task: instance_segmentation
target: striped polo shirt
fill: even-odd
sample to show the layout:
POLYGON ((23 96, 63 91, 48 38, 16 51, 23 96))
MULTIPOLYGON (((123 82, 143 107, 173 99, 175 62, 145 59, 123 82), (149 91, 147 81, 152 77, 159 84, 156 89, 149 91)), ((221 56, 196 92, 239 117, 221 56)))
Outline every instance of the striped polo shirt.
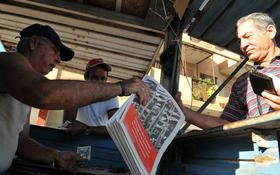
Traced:
MULTIPOLYGON (((226 106, 221 116, 224 119, 232 122, 245 119, 250 118, 256 117, 260 115, 258 107, 257 96, 253 91, 249 77, 249 76, 248 72, 241 75, 232 86, 231 94, 229 98, 229 101, 226 106)), ((276 57, 272 59, 268 67, 265 67, 257 65, 254 66, 254 69, 261 73, 268 74, 272 74, 277 77, 280 78, 280 56, 276 56, 276 57)), ((259 96, 261 109, 263 114, 274 111, 265 101, 263 97, 259 96)))

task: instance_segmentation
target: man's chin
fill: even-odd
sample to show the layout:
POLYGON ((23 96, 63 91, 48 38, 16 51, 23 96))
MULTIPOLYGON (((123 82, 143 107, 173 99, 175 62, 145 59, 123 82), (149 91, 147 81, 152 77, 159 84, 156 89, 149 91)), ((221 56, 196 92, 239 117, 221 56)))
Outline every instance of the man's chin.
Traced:
POLYGON ((55 67, 50 67, 50 68, 47 73, 51 72, 54 68, 55 67))
POLYGON ((48 74, 48 73, 52 71, 53 70, 49 70, 45 72, 41 72, 42 75, 44 76, 48 74))
POLYGON ((254 62, 258 61, 258 57, 254 56, 255 55, 251 55, 247 56, 249 60, 254 62))

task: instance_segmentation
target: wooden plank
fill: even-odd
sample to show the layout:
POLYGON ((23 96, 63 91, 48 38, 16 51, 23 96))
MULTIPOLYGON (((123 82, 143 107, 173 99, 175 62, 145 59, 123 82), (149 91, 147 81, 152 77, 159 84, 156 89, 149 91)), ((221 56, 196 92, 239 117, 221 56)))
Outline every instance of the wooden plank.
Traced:
MULTIPOLYGON (((109 75, 110 77, 110 74, 115 77, 119 77, 119 79, 125 79, 130 78, 133 76, 137 76, 141 77, 143 76, 143 72, 148 71, 147 65, 149 64, 149 61, 145 61, 134 59, 136 58, 126 57, 124 60, 122 55, 117 54, 113 54, 109 52, 107 52, 107 57, 103 56, 102 57, 104 60, 113 66, 113 70, 109 75), (137 70, 141 72, 136 73, 136 70, 137 70), (114 56, 108 58, 109 55, 114 56), (130 70, 134 68, 135 71, 130 70), (122 68, 126 68, 127 69, 122 69, 122 68)), ((83 73, 85 66, 87 63, 89 59, 100 57, 101 54, 88 53, 88 60, 82 59, 81 60, 81 56, 83 59, 87 53, 83 51, 79 52, 75 51, 75 56, 71 61, 67 62, 62 62, 60 66, 66 66, 71 67, 70 71, 72 72, 83 73), (82 55, 78 54, 80 53, 84 54, 82 55)), ((16 32, 10 32, 11 35, 9 39, 4 38, 8 36, 6 34, 5 37, 2 37, 2 33, 3 29, 0 29, 0 35, 3 40, 14 41, 14 37, 16 34, 16 32)), ((99 51, 94 51, 97 52, 99 51)))
MULTIPOLYGON (((89 60, 93 58, 98 58, 98 57, 102 58, 106 61, 110 61, 109 63, 115 64, 113 63, 115 63, 123 65, 131 66, 131 69, 136 69, 140 67, 142 67, 141 69, 144 67, 148 66, 149 62, 150 64, 151 59, 147 60, 146 60, 142 58, 133 57, 129 56, 106 51, 103 50, 93 49, 90 50, 84 47, 78 46, 76 44, 75 53, 76 53, 75 56, 82 58, 87 58, 87 60, 89 60)), ((69 46, 69 47, 73 48, 70 43, 69 46)))
POLYGON ((181 20, 189 3, 190 0, 175 0, 174 4, 173 5, 174 8, 180 20, 181 20))
MULTIPOLYGON (((112 66, 112 72, 120 72, 125 74, 129 74, 138 75, 138 73, 139 71, 142 75, 144 71, 145 72, 147 66, 143 65, 141 69, 141 66, 137 65, 139 67, 135 68, 130 68, 132 67, 128 64, 120 64, 120 62, 122 61, 118 60, 114 62, 108 61, 105 58, 104 61, 112 66)), ((70 66, 79 70, 84 71, 88 60, 84 60, 79 58, 80 57, 76 57, 71 60, 72 61, 65 62, 61 62, 61 65, 65 65, 70 66)))
POLYGON ((53 1, 37 0, 28 1, 24 0, 12 0, 14 1, 5 2, 7 3, 20 6, 32 6, 32 8, 43 8, 54 11, 58 11, 74 15, 78 15, 84 17, 90 18, 94 20, 99 20, 111 23, 117 24, 134 28, 157 33, 162 35, 165 34, 161 31, 154 28, 148 27, 144 25, 144 20, 141 18, 121 13, 119 13, 104 9, 100 8, 97 8, 93 6, 86 5, 73 2, 69 2, 60 0, 53 1))
POLYGON ((71 67, 67 67, 69 66, 59 64, 59 65, 56 66, 56 68, 60 70, 64 70, 69 72, 76 73, 83 75, 84 71, 71 67))
POLYGON ((116 0, 115 11, 120 12, 121 10, 122 4, 122 0, 116 0))
MULTIPOLYGON (((77 46, 75 46, 75 54, 74 58, 70 61, 74 60, 79 59, 85 60, 83 65, 86 65, 87 61, 94 58, 101 58, 113 66, 115 65, 128 68, 133 69, 140 71, 145 71, 149 68, 147 66, 149 65, 150 61, 146 60, 146 61, 139 58, 126 56, 127 55, 122 55, 106 51, 94 49, 89 50, 83 47, 77 46)), ((13 42, 16 44, 18 42, 14 42, 14 38, 16 35, 16 33, 10 32, 11 36, 3 35, 2 33, 3 29, 0 29, 0 33, 1 39, 6 41, 13 42)), ((74 46, 72 46, 68 44, 70 48, 73 48, 74 46)))
MULTIPOLYGON (((57 65, 56 68, 60 70, 71 72, 76 73, 83 75, 84 71, 82 71, 78 69, 65 65, 61 66, 63 65, 57 65)), ((119 75, 108 75, 108 82, 115 82, 120 81, 126 79, 131 77, 127 76, 119 77, 119 75)))
MULTIPOLYGON (((66 65, 57 65, 56 68, 60 70, 71 72, 76 73, 83 75, 84 74, 84 70, 80 70, 69 66, 69 67, 66 65)), ((117 75, 113 74, 112 76, 111 71, 108 75, 108 80, 106 81, 110 82, 114 82, 121 81, 128 78, 132 78, 129 76, 125 77, 127 76, 125 76, 121 78, 117 75)))
MULTIPOLYGON (((66 44, 71 48, 73 48, 76 52, 76 56, 84 57, 88 59, 90 59, 93 57, 101 57, 112 58, 116 60, 122 60, 127 62, 128 63, 133 63, 139 65, 147 65, 152 59, 152 57, 149 57, 149 59, 145 59, 142 57, 133 57, 128 55, 124 55, 119 53, 115 53, 104 50, 82 46, 81 46, 74 44, 66 44)), ((18 34, 17 32, 13 32, 9 30, 3 29, 0 28, 0 32, 1 38, 10 42, 12 42, 16 44, 18 41, 18 39, 14 39, 18 34)))
MULTIPOLYGON (((60 26, 55 26, 57 27, 53 27, 59 34, 61 37, 63 42, 68 43, 76 43, 73 45, 82 45, 82 46, 94 49, 100 49, 114 52, 137 57, 141 57, 147 59, 152 59, 153 55, 156 50, 156 45, 149 45, 128 40, 122 39, 115 41, 114 37, 99 36, 99 34, 94 34, 99 38, 97 39, 93 38, 93 40, 91 37, 85 36, 78 34, 66 33, 63 31, 57 31, 56 28, 60 26), (143 48, 135 48, 134 45, 135 43, 137 47, 142 45, 145 47, 143 48), (144 49, 149 47, 149 51, 144 49), (102 40, 102 38, 103 37, 106 39, 102 40), (117 43, 119 41, 122 43, 117 43)), ((2 26, 6 28, 11 28, 13 27, 9 27, 9 24, 14 22, 8 20, 0 19, 0 26, 2 26)), ((4 33, 10 34, 9 29, 1 29, 4 33)), ((19 36, 19 32, 15 31, 13 35, 15 38, 15 36, 19 36)))
POLYGON ((265 114, 255 118, 253 118, 246 120, 239 121, 227 124, 223 126, 223 130, 228 130, 245 129, 252 128, 265 129, 269 129, 280 128, 280 113, 279 111, 275 111, 268 114, 265 114))
POLYGON ((143 58, 148 59, 146 60, 152 59, 152 57, 154 54, 154 52, 149 51, 149 52, 144 50, 138 49, 131 47, 125 46, 127 45, 122 45, 118 43, 108 42, 100 40, 90 40, 89 37, 87 41, 80 41, 84 39, 81 39, 77 40, 70 37, 69 35, 68 37, 64 34, 62 32, 61 36, 65 39, 62 40, 65 41, 67 43, 76 43, 73 45, 80 45, 84 47, 88 47, 88 48, 104 50, 112 52, 136 57, 143 58))
POLYGON ((158 37, 138 32, 135 32, 131 30, 127 30, 115 27, 102 25, 103 24, 99 24, 87 21, 68 17, 55 14, 37 10, 29 9, 24 8, 11 5, 8 5, 1 2, 0 5, 0 11, 4 11, 3 12, 16 14, 21 16, 23 15, 26 17, 36 19, 39 21, 37 22, 43 21, 47 21, 51 22, 55 21, 57 23, 78 28, 89 29, 94 31, 103 33, 107 34, 111 34, 118 37, 122 37, 149 43, 158 44, 160 39, 158 37))
MULTIPOLYGON (((91 29, 85 30, 77 28, 70 28, 66 26, 60 25, 53 23, 44 22, 45 25, 49 25, 54 28, 57 32, 72 33, 70 34, 76 35, 76 39, 83 39, 82 36, 84 36, 87 38, 92 38, 105 41, 117 43, 131 47, 155 52, 153 51, 156 49, 152 48, 158 45, 139 41, 137 41, 125 38, 111 36, 110 34, 104 34, 90 30, 91 29)), ((38 21, 32 19, 28 19, 18 16, 11 15, 3 13, 0 12, 0 25, 1 23, 4 28, 14 29, 15 28, 19 31, 20 31, 28 25, 38 22, 38 21)))
MULTIPOLYGON (((122 37, 117 37, 114 35, 80 27, 76 24, 73 26, 66 25, 66 22, 61 24, 48 21, 43 21, 43 24, 51 25, 61 36, 63 42, 75 51, 75 56, 71 63, 63 63, 57 67, 68 70, 73 72, 82 73, 84 72, 84 67, 89 59, 100 57, 113 66, 113 71, 109 73, 110 80, 120 80, 130 78, 133 76, 143 77, 143 73, 148 72, 151 65, 151 62, 158 53, 159 47, 162 43, 162 38, 156 36, 157 40, 157 43, 148 41, 134 39, 122 37)), ((17 7, 15 8, 16 14, 0 12, 0 38, 15 44, 19 41, 14 36, 18 36, 20 31, 25 27, 31 24, 38 22, 43 19, 31 18, 29 9, 27 13, 28 19, 18 14, 25 8, 17 7)), ((3 7, 0 1, 0 11, 3 7)), ((145 34, 145 36, 150 36, 150 34, 145 34)), ((126 30, 121 29, 124 33, 126 30)), ((62 18, 66 20, 70 18, 62 18)), ((44 12, 44 15, 49 14, 44 12)), ((54 18, 55 14, 51 17, 54 18)), ((140 33, 139 38, 142 33, 140 33)), ((63 20, 61 19, 57 21, 63 20)))
POLYGON ((7 35, 2 33, 0 28, 0 38, 2 41, 6 41, 14 44, 15 46, 18 42, 14 39, 16 37, 14 36, 7 36, 7 35))
POLYGON ((160 45, 159 43, 159 46, 157 48, 156 52, 155 52, 152 60, 148 66, 148 68, 146 70, 145 74, 148 74, 150 70, 154 64, 156 60, 157 56, 158 58, 160 54, 160 50, 163 46, 164 41, 163 39, 160 45))
POLYGON ((96 136, 92 135, 90 136, 84 135, 80 135, 74 136, 67 134, 60 130, 52 128, 42 127, 31 125, 30 128, 30 137, 47 146, 55 149, 64 150, 70 150, 76 152, 78 146, 92 146, 91 153, 91 159, 85 163, 89 166, 95 166, 99 165, 101 167, 106 167, 117 168, 122 167, 128 170, 122 157, 115 144, 109 137, 105 136, 96 136))
MULTIPOLYGON (((132 69, 129 67, 125 67, 121 65, 115 65, 108 63, 109 64, 112 66, 112 71, 113 73, 116 72, 123 74, 126 74, 130 76, 131 75, 138 75, 136 76, 140 75, 141 77, 143 71, 139 70, 138 71, 134 69, 132 69)), ((61 62, 61 65, 65 65, 84 71, 87 63, 87 61, 84 61, 80 59, 72 59, 71 61, 65 62, 61 62)))
MULTIPOLYGON (((93 44, 86 44, 88 45, 81 43, 77 42, 74 44, 72 44, 73 43, 72 40, 69 42, 69 40, 62 40, 67 42, 66 43, 71 43, 71 44, 66 44, 67 45, 72 48, 75 49, 79 50, 79 49, 84 52, 88 52, 88 50, 97 50, 101 52, 109 53, 110 49, 109 51, 107 50, 106 52, 106 48, 100 47, 102 49, 95 48, 93 44)), ((18 39, 13 39, 16 38, 14 37, 19 35, 17 31, 12 31, 7 29, 1 28, 0 27, 0 32, 3 38, 5 34, 7 39, 8 37, 9 39, 9 41, 16 43, 18 42, 18 39)), ((132 57, 134 57, 143 58, 141 59, 147 60, 151 60, 154 53, 151 53, 152 56, 148 56, 138 55, 132 57)), ((132 56, 124 52, 123 53, 125 54, 121 54, 122 58, 123 56, 127 57, 131 57, 132 56)), ((117 50, 114 55, 113 51, 111 55, 118 56, 117 52, 117 50)), ((0 25, 1 27, 1 23, 0 25)))
MULTIPOLYGON (((186 34, 183 34, 182 42, 189 47, 194 47, 192 48, 196 49, 210 53, 215 54, 217 54, 232 60, 239 61, 243 59, 245 59, 240 55, 236 53, 230 53, 228 52, 230 51, 223 48, 213 45, 201 40, 198 42, 196 38, 191 37, 186 34), (217 47, 219 48, 221 49, 217 49, 217 47), (230 54, 230 56, 228 55, 230 54)), ((239 47, 239 44, 236 46, 239 47)), ((250 62, 246 63, 249 64, 249 63, 250 62)))
POLYGON ((184 141, 183 144, 179 144, 173 145, 173 149, 169 149, 169 157, 176 157, 176 160, 183 160, 181 161, 176 161, 170 160, 165 163, 162 167, 167 167, 173 169, 173 172, 168 172, 171 174, 182 174, 219 175, 253 175, 257 174, 255 168, 256 168, 254 160, 254 149, 250 134, 250 130, 246 134, 242 135, 231 134, 226 137, 217 137, 213 136, 208 139, 203 138, 199 138, 189 141, 184 141))
MULTIPOLYGON (((110 72, 109 72, 108 76, 111 77, 117 77, 119 79, 126 79, 134 77, 132 76, 143 77, 144 75, 144 74, 140 72, 132 71, 127 69, 123 69, 115 67, 113 68, 114 70, 110 72)), ((64 70, 69 70, 69 71, 81 74, 85 73, 84 72, 84 70, 78 69, 77 68, 74 64, 72 64, 69 62, 61 62, 61 64, 56 66, 58 67, 57 68, 64 70)))

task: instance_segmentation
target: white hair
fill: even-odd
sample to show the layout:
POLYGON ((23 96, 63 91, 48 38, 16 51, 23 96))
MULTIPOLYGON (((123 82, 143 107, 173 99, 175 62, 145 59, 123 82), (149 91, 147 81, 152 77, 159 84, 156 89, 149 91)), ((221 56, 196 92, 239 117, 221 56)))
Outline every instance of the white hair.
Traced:
POLYGON ((237 27, 244 22, 248 20, 253 20, 254 23, 258 29, 264 33, 266 33, 266 30, 269 25, 273 25, 276 28, 275 22, 273 20, 268 14, 260 12, 255 12, 241 18, 237 21, 236 26, 237 27))

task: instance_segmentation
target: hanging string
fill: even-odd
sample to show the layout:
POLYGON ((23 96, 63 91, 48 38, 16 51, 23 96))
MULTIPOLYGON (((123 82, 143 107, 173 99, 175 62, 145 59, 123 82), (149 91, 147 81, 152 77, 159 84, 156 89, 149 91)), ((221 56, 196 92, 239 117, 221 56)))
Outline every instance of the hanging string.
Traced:
MULTIPOLYGON (((179 49, 180 53, 182 53, 181 42, 181 40, 173 28, 170 24, 172 20, 170 20, 174 17, 171 15, 168 16, 166 12, 166 6, 163 0, 162 1, 164 12, 165 17, 164 17, 160 14, 154 10, 150 8, 149 10, 159 17, 164 21, 166 22, 167 26, 168 27, 170 28, 172 32, 175 37, 175 40, 172 40, 174 43, 175 41, 179 49)), ((189 83, 189 79, 187 77, 186 69, 186 65, 183 64, 183 61, 181 57, 180 56, 179 60, 181 67, 182 65, 184 75, 186 78, 188 85, 191 90, 192 93, 193 91, 193 89, 190 82, 189 83)), ((193 98, 191 98, 191 101, 190 108, 192 108, 193 102, 193 98)), ((170 2, 172 2, 171 0, 170 2)))

